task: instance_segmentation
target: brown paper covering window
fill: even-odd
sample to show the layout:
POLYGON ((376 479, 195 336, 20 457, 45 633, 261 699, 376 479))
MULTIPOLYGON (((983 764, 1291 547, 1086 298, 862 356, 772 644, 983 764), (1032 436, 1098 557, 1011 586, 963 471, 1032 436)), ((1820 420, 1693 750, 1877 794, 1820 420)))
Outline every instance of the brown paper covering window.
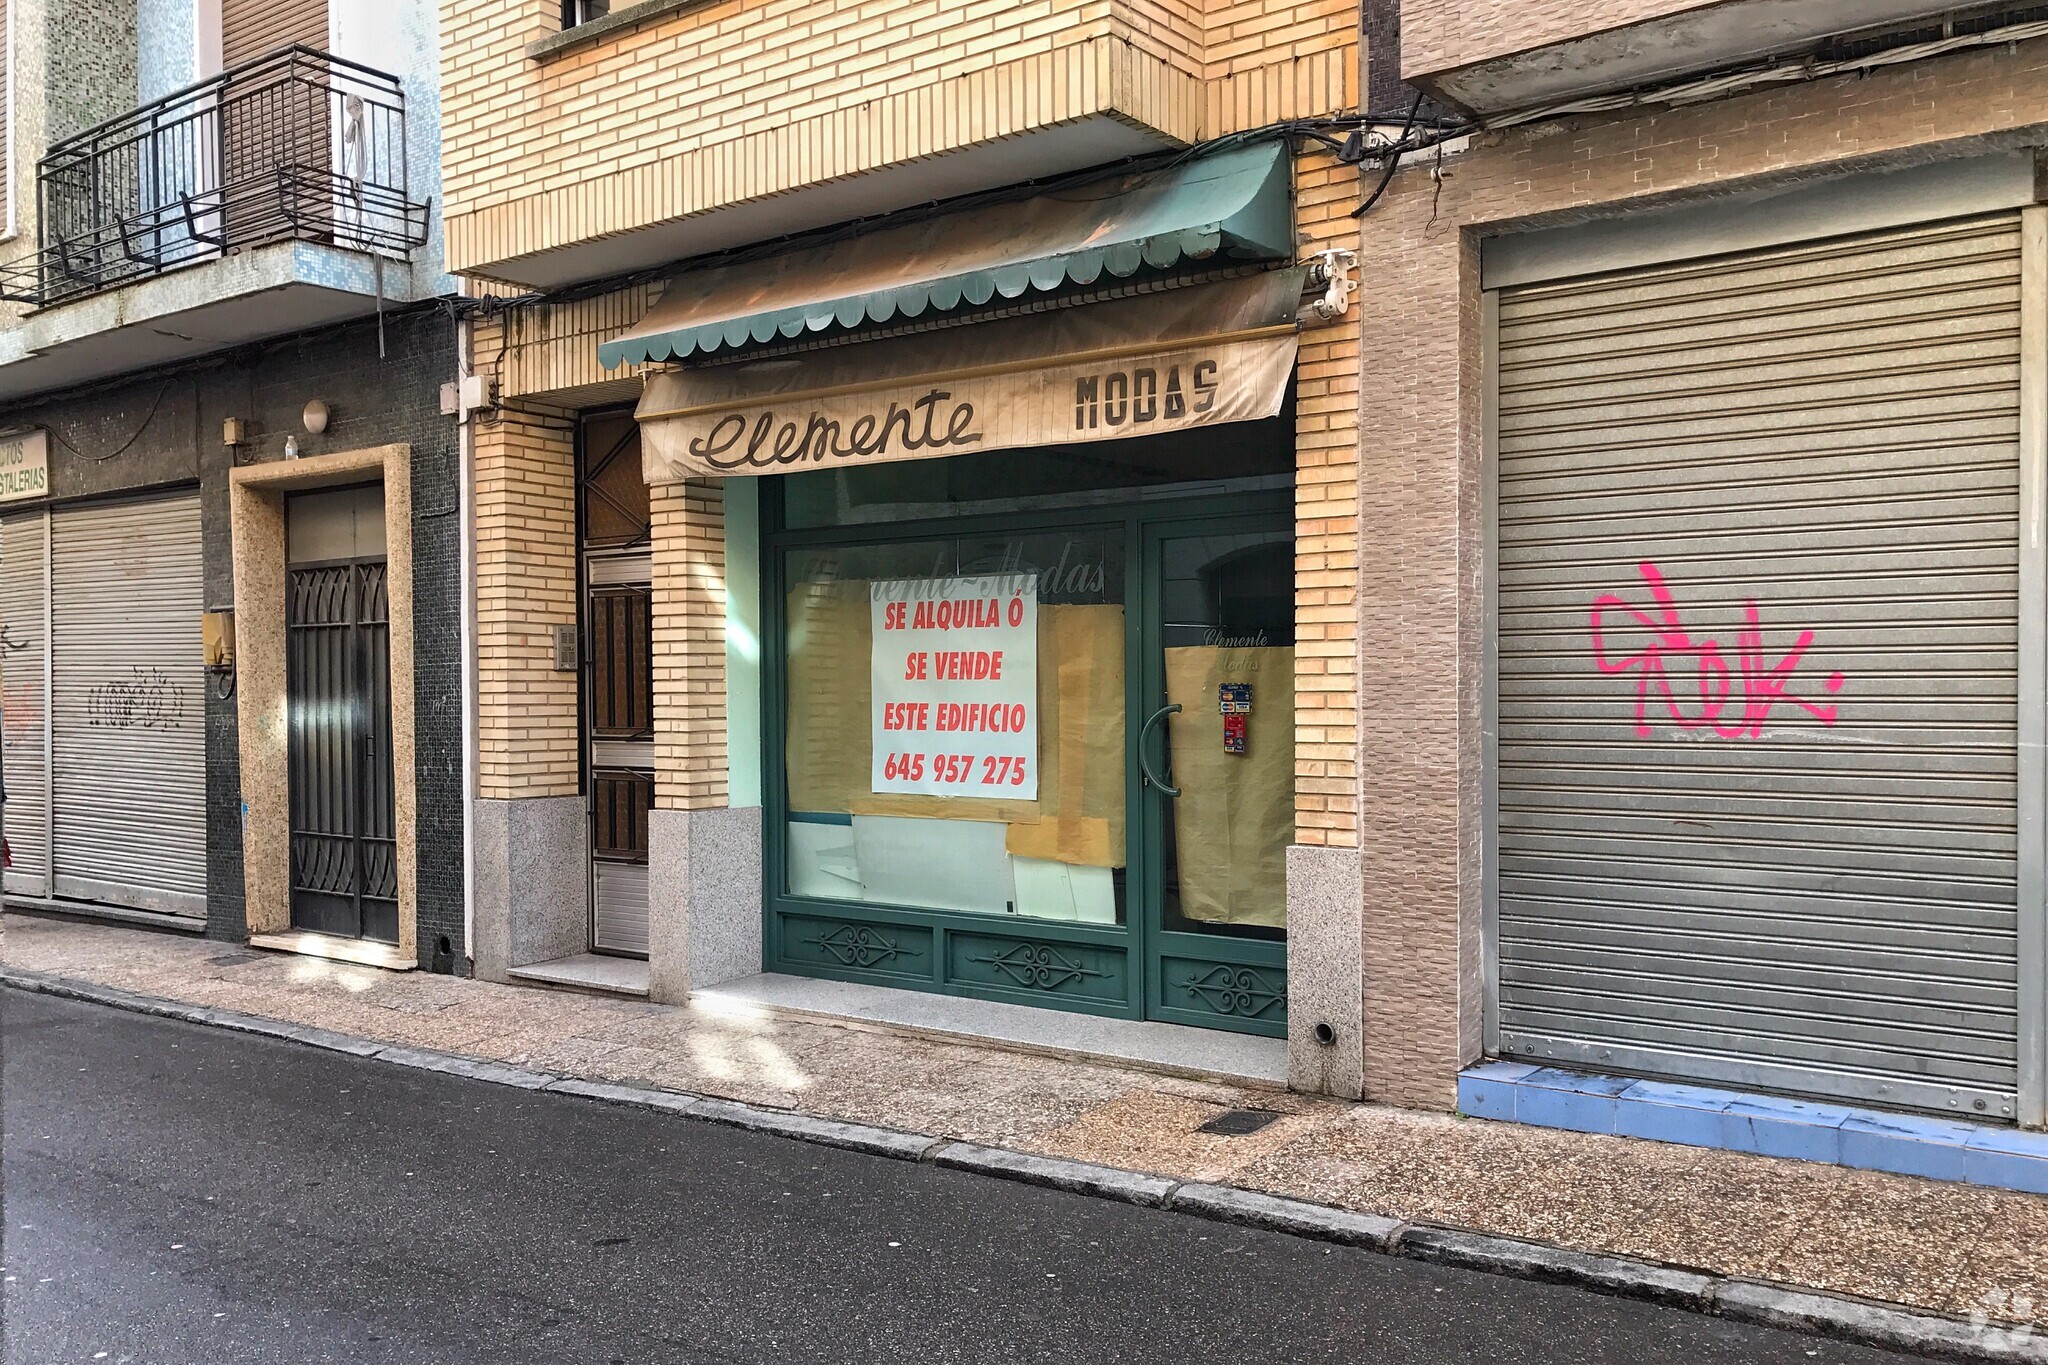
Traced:
POLYGON ((1182 647, 1164 650, 1168 698, 1184 708, 1168 719, 1173 783, 1183 794, 1173 803, 1182 916, 1200 922, 1282 927, 1286 917, 1285 850, 1293 835, 1293 648, 1182 647), (1218 687, 1225 682, 1251 683, 1252 699, 1244 754, 1225 753, 1218 687))
POLYGON ((1005 822, 1010 854, 1080 865, 1122 867, 1125 863, 1125 734, 1124 609, 1119 605, 1038 605, 1039 799, 1034 801, 875 793, 871 792, 871 609, 866 581, 800 584, 789 592, 786 757, 790 811, 1005 822))

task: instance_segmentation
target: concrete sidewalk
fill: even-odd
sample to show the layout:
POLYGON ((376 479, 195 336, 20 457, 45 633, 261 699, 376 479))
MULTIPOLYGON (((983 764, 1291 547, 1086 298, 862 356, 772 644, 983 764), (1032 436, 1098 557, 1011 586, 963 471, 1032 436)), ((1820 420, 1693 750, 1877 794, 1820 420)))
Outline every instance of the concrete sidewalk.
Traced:
POLYGON ((450 1051, 566 1076, 674 1090, 1159 1174, 1176 1180, 1228 1184, 1405 1220, 1430 1222, 1731 1276, 1777 1281, 1962 1317, 2048 1326, 2048 1197, 1642 1141, 1567 1133, 1310 1098, 754 1010, 687 1009, 413 973, 397 974, 111 926, 7 915, 0 954, 10 967, 404 1045, 450 1051), (1278 1110, 1283 1117, 1248 1136, 1206 1135, 1198 1127, 1233 1107, 1278 1110))

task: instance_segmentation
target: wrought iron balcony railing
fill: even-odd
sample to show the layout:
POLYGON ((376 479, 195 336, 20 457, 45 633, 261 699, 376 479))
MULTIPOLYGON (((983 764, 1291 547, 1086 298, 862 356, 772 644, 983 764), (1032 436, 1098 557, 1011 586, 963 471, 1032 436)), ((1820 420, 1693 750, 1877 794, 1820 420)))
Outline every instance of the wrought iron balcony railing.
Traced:
POLYGON ((0 268, 0 298, 42 306, 66 302, 264 243, 282 240, 310 241, 400 258, 427 238, 428 205, 408 191, 403 89, 393 76, 305 47, 280 48, 53 145, 38 164, 38 251, 0 268))

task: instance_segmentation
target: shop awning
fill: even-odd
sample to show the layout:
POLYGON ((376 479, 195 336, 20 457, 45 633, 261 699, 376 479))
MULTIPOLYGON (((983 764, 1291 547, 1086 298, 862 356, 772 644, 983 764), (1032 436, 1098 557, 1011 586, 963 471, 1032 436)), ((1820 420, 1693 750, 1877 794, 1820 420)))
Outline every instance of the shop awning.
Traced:
POLYGON ((1267 142, 1226 150, 1156 169, 1091 180, 1026 200, 984 205, 888 230, 677 275, 639 326, 599 347, 603 365, 684 360, 729 348, 920 316, 1060 289, 1194 262, 1230 263, 1288 259, 1293 255, 1288 158, 1283 143, 1267 142))
POLYGON ((1297 267, 1117 300, 781 357, 656 372, 648 377, 639 407, 645 476, 652 485, 700 476, 756 475, 844 465, 1121 439, 1275 416, 1283 406, 1297 351, 1297 312, 1306 271, 1297 267))

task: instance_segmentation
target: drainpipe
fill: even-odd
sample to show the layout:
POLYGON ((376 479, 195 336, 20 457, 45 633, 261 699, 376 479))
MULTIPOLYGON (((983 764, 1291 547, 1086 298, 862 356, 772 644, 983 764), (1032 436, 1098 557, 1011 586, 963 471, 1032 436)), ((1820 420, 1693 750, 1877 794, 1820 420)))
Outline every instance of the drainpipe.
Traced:
POLYGON ((457 394, 460 594, 461 704, 463 763, 463 843, 464 955, 474 972, 475 871, 475 807, 477 783, 475 532, 473 498, 474 426, 466 404, 461 401, 471 372, 472 325, 467 317, 457 317, 458 369, 457 394))

